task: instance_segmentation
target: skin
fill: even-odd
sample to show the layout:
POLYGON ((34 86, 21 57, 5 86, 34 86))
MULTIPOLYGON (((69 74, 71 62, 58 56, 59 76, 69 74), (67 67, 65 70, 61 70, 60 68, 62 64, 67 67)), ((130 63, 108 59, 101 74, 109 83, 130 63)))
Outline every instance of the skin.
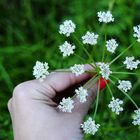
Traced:
MULTIPOLYGON (((67 94, 66 89, 74 87, 75 85, 84 81, 90 78, 89 74, 84 74, 77 77, 74 74, 66 72, 53 72, 42 82, 35 80, 28 81, 20 84, 14 89, 13 93, 13 97, 9 100, 8 104, 8 108, 12 119, 13 128, 14 132, 14 140, 70 140, 83 140, 83 134, 80 128, 80 124, 84 122, 83 121, 84 116, 87 114, 88 110, 96 95, 97 88, 93 87, 88 90, 89 95, 86 103, 79 103, 79 100, 75 97, 73 97, 75 106, 71 113, 65 113, 60 111, 57 107, 58 104, 53 100, 55 96, 64 95, 62 94, 67 94)), ((86 88, 89 86, 87 84, 86 88)))

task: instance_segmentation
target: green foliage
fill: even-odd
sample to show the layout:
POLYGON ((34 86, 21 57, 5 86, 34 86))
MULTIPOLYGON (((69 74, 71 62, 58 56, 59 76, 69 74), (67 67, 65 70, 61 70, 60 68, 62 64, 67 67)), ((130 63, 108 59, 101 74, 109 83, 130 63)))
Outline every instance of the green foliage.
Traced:
MULTIPOLYGON (((125 48, 134 41, 133 36, 133 26, 139 24, 140 24, 140 1, 138 0, 93 0, 44 0, 0 0, 0 71, 0 140, 12 140, 12 129, 10 117, 7 108, 7 102, 12 96, 13 88, 18 84, 33 78, 32 75, 32 68, 36 60, 47 61, 50 65, 52 69, 65 68, 75 63, 83 63, 80 59, 75 56, 63 59, 59 51, 58 46, 66 39, 58 34, 58 26, 64 19, 72 19, 76 23, 77 27, 75 35, 79 38, 88 30, 94 31, 100 34, 105 32, 108 34, 108 38, 116 37, 120 44, 119 48, 116 55, 120 53, 125 48), (115 23, 109 25, 105 28, 101 29, 101 24, 97 22, 97 17, 96 13, 101 10, 107 10, 112 8, 112 12, 115 18, 115 23)), ((106 92, 101 95, 98 113, 97 120, 103 126, 96 135, 94 139, 112 140, 113 138, 116 140, 137 140, 140 136, 140 129, 131 125, 131 113, 134 108, 132 104, 125 99, 126 108, 125 113, 117 117, 108 110, 107 105, 110 96, 108 96, 108 89, 106 92)), ((119 78, 126 78, 133 81, 133 88, 130 94, 140 107, 140 98, 139 94, 140 78, 135 76, 121 76, 120 74, 119 78)), ((126 53, 123 57, 116 62, 119 66, 126 55, 133 55, 140 59, 140 44, 136 44, 133 48, 126 53)), ((101 55, 97 52, 103 48, 97 47, 92 54, 97 60, 101 59, 101 55)), ((77 53, 85 57, 86 57, 82 49, 77 49, 77 53)), ((113 89, 113 93, 120 95, 117 89, 114 88, 110 85, 113 89)), ((84 140, 90 140, 94 138, 91 136, 87 135, 84 140)), ((100 41, 99 45, 103 46, 103 36, 100 41)), ((90 109, 89 114, 93 115, 93 113, 90 109)), ((116 70, 116 65, 112 67, 116 70)), ((114 54, 112 58, 115 58, 114 54)))

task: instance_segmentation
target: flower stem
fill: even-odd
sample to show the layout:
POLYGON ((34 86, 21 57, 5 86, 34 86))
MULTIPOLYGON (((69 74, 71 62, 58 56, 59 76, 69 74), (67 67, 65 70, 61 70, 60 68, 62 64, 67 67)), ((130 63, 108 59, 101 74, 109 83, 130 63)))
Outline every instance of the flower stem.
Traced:
POLYGON ((102 63, 104 60, 105 54, 106 42, 107 36, 105 32, 105 36, 104 45, 102 57, 102 63))
MULTIPOLYGON (((124 91, 120 89, 121 92, 132 102, 137 109, 139 109, 138 105, 137 105, 133 99, 129 96, 130 95, 124 92, 124 91)), ((110 79, 111 83, 115 86, 115 85, 114 81, 110 79)), ((116 77, 112 76, 113 77, 118 80, 120 80, 116 77)))
POLYGON ((109 65, 113 64, 116 60, 120 58, 123 54, 133 46, 135 46, 133 45, 137 42, 136 41, 134 42, 129 46, 122 52, 115 58, 109 63, 109 65))
POLYGON ((135 75, 140 75, 140 74, 136 73, 126 72, 113 72, 113 74, 122 74, 135 75))

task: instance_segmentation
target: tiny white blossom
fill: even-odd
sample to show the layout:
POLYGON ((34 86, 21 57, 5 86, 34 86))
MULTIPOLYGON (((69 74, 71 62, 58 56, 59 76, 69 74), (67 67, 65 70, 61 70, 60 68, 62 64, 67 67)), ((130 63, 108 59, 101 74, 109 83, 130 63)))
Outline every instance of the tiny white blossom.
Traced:
POLYGON ((136 37, 138 42, 140 42, 140 25, 135 26, 133 28, 134 32, 133 36, 136 37))
POLYGON ((118 82, 119 82, 118 88, 123 91, 126 92, 132 88, 132 85, 130 81, 121 80, 123 81, 119 80, 118 82))
POLYGON ((38 61, 36 61, 36 63, 34 67, 33 68, 33 74, 35 78, 41 80, 39 81, 43 81, 44 77, 45 79, 47 75, 49 75, 48 69, 49 69, 48 63, 45 62, 45 63, 38 61))
POLYGON ((109 23, 110 22, 114 22, 114 20, 113 16, 110 11, 104 12, 105 11, 101 11, 97 13, 97 15, 99 19, 98 18, 99 22, 109 23))
POLYGON ((87 89, 82 88, 84 87, 79 87, 79 88, 75 90, 75 92, 77 96, 77 98, 81 101, 79 102, 83 103, 87 101, 86 97, 88 96, 88 92, 87 89))
POLYGON ((60 25, 59 29, 59 33, 62 34, 66 35, 67 37, 71 35, 70 34, 74 32, 76 27, 76 25, 70 20, 66 20, 63 22, 64 23, 60 25))
POLYGON ((123 101, 117 98, 116 99, 113 97, 112 96, 112 101, 110 102, 108 106, 112 111, 113 113, 114 111, 117 115, 121 114, 119 113, 123 111, 123 108, 121 106, 123 103, 123 101))
POLYGON ((107 41, 106 44, 107 50, 112 53, 114 53, 116 49, 118 46, 118 44, 115 39, 111 39, 107 41))
POLYGON ((82 64, 75 64, 74 66, 70 67, 70 69, 72 72, 73 73, 77 76, 78 76, 84 73, 85 72, 84 65, 82 64))
POLYGON ((135 61, 135 60, 134 56, 130 57, 126 57, 125 61, 122 63, 126 65, 126 69, 133 70, 133 69, 137 69, 139 64, 140 64, 140 61, 138 60, 135 61))
POLYGON ((98 64, 100 69, 100 73, 104 79, 108 80, 110 75, 112 72, 110 69, 109 64, 106 64, 102 62, 99 62, 98 64))
POLYGON ((63 55, 63 57, 69 56, 74 53, 74 49, 77 48, 73 45, 72 45, 66 41, 65 40, 64 44, 60 45, 59 48, 63 55))
POLYGON ((86 44, 93 45, 97 44, 98 35, 92 32, 87 31, 87 32, 83 37, 82 35, 83 44, 86 44))
POLYGON ((139 125, 140 127, 140 109, 134 111, 135 113, 135 115, 133 117, 133 122, 131 122, 135 125, 139 125))
POLYGON ((67 112, 71 113, 73 108, 74 108, 74 104, 73 106, 74 102, 70 97, 67 98, 63 98, 59 105, 58 106, 59 109, 63 112, 67 112))
POLYGON ((89 117, 87 121, 86 121, 82 124, 81 125, 82 130, 83 128, 84 133, 89 134, 90 134, 94 135, 98 130, 100 126, 99 124, 95 124, 95 121, 91 119, 93 118, 89 117))

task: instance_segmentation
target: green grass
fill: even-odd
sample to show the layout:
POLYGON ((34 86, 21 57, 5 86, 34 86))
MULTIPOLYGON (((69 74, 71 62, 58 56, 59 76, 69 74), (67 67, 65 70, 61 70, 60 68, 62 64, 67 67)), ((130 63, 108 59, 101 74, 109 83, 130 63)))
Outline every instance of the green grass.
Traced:
MULTIPOLYGON (((50 0, 52 1, 44 0, 15 0, 11 1, 5 0, 0 0, 0 72, 0 140, 12 140, 12 129, 10 117, 7 108, 7 103, 12 94, 13 88, 20 83, 32 79, 32 68, 36 60, 47 61, 52 69, 63 68, 69 67, 75 63, 82 63, 81 59, 75 56, 63 59, 59 51, 58 47, 66 38, 58 34, 58 26, 64 19, 72 19, 76 23, 77 27, 75 35, 79 38, 88 30, 101 34, 105 32, 107 33, 107 38, 116 37, 120 44, 118 49, 115 55, 109 56, 110 60, 119 54, 130 44, 134 41, 133 34, 133 26, 139 24, 140 24, 140 0, 116 0, 113 5, 113 0, 67 0, 50 0), (104 28, 103 29, 97 20, 96 13, 101 10, 107 10, 108 8, 112 8, 112 12, 115 18, 115 23, 109 25, 104 28)), ((113 89, 113 95, 124 97, 126 110, 124 113, 117 117, 108 110, 107 105, 110 98, 109 91, 107 90, 99 96, 100 97, 97 115, 97 120, 103 126, 96 135, 95 139, 100 140, 113 140, 111 139, 120 140, 138 140, 140 137, 140 129, 131 125, 131 113, 135 107, 125 97, 121 95, 117 89, 113 88, 111 84, 110 85, 111 89, 113 89)), ((119 75, 120 78, 130 79, 133 83, 133 88, 130 94, 140 107, 140 77, 135 75, 119 75)), ((134 56, 140 59, 140 44, 137 44, 121 57, 117 61, 112 67, 112 69, 116 69, 116 63, 119 67, 126 55, 134 56)), ((92 55, 97 61, 102 59, 101 53, 97 53, 102 50, 104 43, 104 36, 101 36, 98 46, 92 51, 92 55)), ((84 53, 82 49, 76 49, 77 54, 87 58, 86 54, 84 53)), ((87 135, 84 140, 89 140, 94 139, 92 136, 87 135)), ((91 108, 89 112, 90 116, 94 114, 91 108)))

